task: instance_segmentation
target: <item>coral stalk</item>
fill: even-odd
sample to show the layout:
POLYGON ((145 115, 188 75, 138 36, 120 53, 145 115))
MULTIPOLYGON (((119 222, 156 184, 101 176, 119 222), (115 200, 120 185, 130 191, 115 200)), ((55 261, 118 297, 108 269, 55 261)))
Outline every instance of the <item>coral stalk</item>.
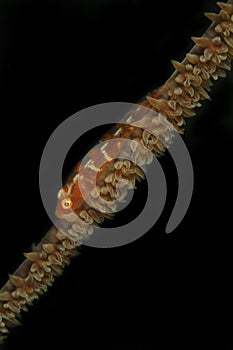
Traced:
MULTIPOLYGON (((182 62, 172 61, 175 71, 163 86, 147 95, 140 104, 154 110, 168 119, 179 132, 183 132, 184 119, 195 115, 194 109, 201 106, 200 101, 210 98, 208 93, 214 81, 221 77, 225 77, 225 71, 231 70, 231 60, 233 56, 233 0, 230 0, 226 3, 218 3, 220 10, 219 14, 209 13, 205 15, 213 22, 201 38, 193 38, 195 45, 182 62)), ((21 311, 27 311, 27 305, 31 305, 41 294, 45 293, 56 277, 62 274, 64 267, 69 264, 71 258, 79 254, 78 248, 82 241, 74 240, 63 233, 53 225, 48 232, 37 246, 30 252, 24 254, 26 258, 0 291, 0 343, 5 340, 11 327, 19 325, 19 318, 21 311)), ((134 185, 135 180, 140 180, 143 176, 138 167, 131 162, 108 162, 108 168, 104 170, 106 186, 102 190, 102 197, 112 193, 110 197, 114 197, 115 190, 113 178, 120 177, 134 185)), ((144 146, 159 156, 165 152, 163 146, 156 139, 153 141, 146 132, 140 131, 140 125, 137 120, 133 129, 134 139, 140 138, 144 146)), ((80 206, 78 213, 82 220, 87 223, 94 222, 98 224, 102 222, 104 217, 82 204, 84 207, 80 206)), ((62 199, 64 193, 60 193, 62 199)), ((118 133, 112 136, 117 137, 118 133)))

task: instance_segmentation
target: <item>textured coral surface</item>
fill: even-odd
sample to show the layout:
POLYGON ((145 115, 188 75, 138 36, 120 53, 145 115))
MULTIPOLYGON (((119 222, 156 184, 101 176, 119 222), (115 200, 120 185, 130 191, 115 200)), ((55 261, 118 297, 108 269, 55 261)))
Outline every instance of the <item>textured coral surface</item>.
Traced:
MULTIPOLYGON (((220 10, 219 14, 207 14, 207 17, 213 22, 211 26, 201 38, 192 38, 196 45, 181 63, 174 61, 172 62, 175 69, 174 73, 162 87, 151 92, 141 104, 149 107, 166 116, 181 133, 185 118, 195 115, 194 109, 201 106, 200 101, 209 98, 208 92, 214 81, 221 77, 225 77, 225 71, 230 69, 230 62, 233 56, 233 11, 232 0, 227 3, 229 4, 219 3, 220 10)), ((39 298, 40 295, 46 292, 48 287, 51 286, 55 278, 61 274, 65 266, 70 263, 70 258, 78 254, 77 243, 68 238, 54 227, 52 227, 42 241, 32 251, 25 254, 26 259, 14 274, 10 275, 9 280, 2 289, 0 295, 0 340, 4 341, 11 327, 19 324, 19 317, 22 310, 27 312, 27 306, 32 304, 34 300, 39 298)), ((130 181, 134 183, 137 174, 138 178, 143 177, 135 167, 132 171, 133 164, 122 164, 119 167, 120 175, 130 176, 130 181)), ((141 135, 146 146, 151 147, 155 147, 154 151, 163 153, 163 149, 159 149, 158 142, 149 145, 149 139, 147 134, 141 135)))

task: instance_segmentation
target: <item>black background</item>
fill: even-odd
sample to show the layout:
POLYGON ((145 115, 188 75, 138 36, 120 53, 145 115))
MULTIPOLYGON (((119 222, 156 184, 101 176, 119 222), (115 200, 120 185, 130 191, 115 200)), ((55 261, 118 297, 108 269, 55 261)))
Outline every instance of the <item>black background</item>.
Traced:
MULTIPOLYGON (((161 160, 171 193, 162 216, 151 231, 132 244, 112 249, 97 249, 84 247, 82 255, 74 260, 45 296, 31 308, 29 313, 23 315, 23 326, 13 331, 4 349, 15 349, 20 346, 26 349, 56 348, 91 349, 98 347, 111 350, 126 349, 172 349, 177 346, 211 349, 233 349, 232 238, 232 183, 233 87, 232 72, 227 78, 216 83, 211 94, 212 102, 205 102, 195 118, 188 121, 184 138, 192 158, 195 175, 195 184, 192 202, 185 218, 176 230, 168 235, 163 232, 173 205, 176 185, 176 178, 168 157, 161 160)), ((46 142, 55 127, 72 114, 94 104, 113 101, 136 102, 149 90, 164 83, 173 70, 169 59, 181 60, 192 46, 190 36, 200 36, 210 23, 202 14, 207 11, 217 11, 216 1, 94 0, 19 1, 13 0, 1 0, 0 6, 1 26, 1 75, 0 84, 2 100, 1 107, 1 198, 0 283, 5 283, 8 273, 13 271, 22 260, 22 252, 29 250, 33 242, 38 242, 49 228, 50 223, 41 202, 38 184, 38 173, 40 158, 46 142)), ((136 198, 139 202, 145 190, 142 186, 136 198)))

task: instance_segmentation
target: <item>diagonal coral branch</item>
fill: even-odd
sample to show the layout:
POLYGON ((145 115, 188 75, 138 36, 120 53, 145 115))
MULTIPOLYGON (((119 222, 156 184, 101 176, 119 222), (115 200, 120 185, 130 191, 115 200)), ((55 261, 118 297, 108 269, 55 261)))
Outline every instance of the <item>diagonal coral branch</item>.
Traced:
POLYGON ((179 131, 184 122, 184 118, 193 116, 196 114, 193 110, 197 107, 201 107, 200 100, 210 99, 208 92, 213 84, 212 81, 226 76, 225 70, 229 71, 231 68, 231 60, 233 57, 233 12, 232 7, 233 1, 230 0, 226 3, 217 2, 221 9, 219 14, 209 13, 204 14, 213 22, 201 38, 191 38, 196 45, 192 49, 186 56, 184 60, 180 63, 176 61, 172 61, 175 71, 163 86, 149 94, 147 97, 147 102, 142 102, 149 107, 153 106, 155 110, 166 116, 174 125, 179 131))
MULTIPOLYGON (((176 128, 181 133, 185 118, 195 115, 194 109, 201 106, 200 100, 209 99, 208 93, 213 81, 226 75, 225 71, 231 69, 231 60, 233 56, 233 0, 230 0, 226 3, 218 3, 220 10, 219 14, 207 13, 206 16, 213 22, 201 38, 193 38, 195 45, 182 62, 172 61, 175 71, 165 84, 160 88, 148 94, 141 104, 155 110, 165 116, 176 128)), ((78 248, 82 243, 73 241, 53 226, 32 252, 25 254, 26 259, 9 279, 0 292, 0 342, 3 342, 9 332, 9 328, 20 324, 18 318, 22 310, 27 312, 27 305, 31 305, 35 299, 38 299, 40 294, 45 293, 56 277, 62 274, 64 267, 69 264, 71 258, 79 254, 78 248)), ((132 169, 129 163, 115 166, 115 171, 123 173, 133 181, 140 179, 141 175, 136 167, 132 169)), ((144 145, 149 149, 148 138, 144 134, 144 145)), ((158 146, 154 150, 157 155, 164 153, 158 146)), ((93 219, 97 222, 102 220, 93 212, 93 219)))
POLYGON ((39 296, 47 291, 48 286, 51 286, 56 276, 61 275, 64 267, 70 263, 70 258, 79 254, 76 243, 75 243, 60 232, 53 225, 51 228, 41 241, 34 249, 32 252, 24 254, 26 258, 13 275, 10 275, 7 282, 1 290, 0 297, 0 324, 1 334, 0 339, 1 343, 5 339, 8 332, 8 327, 19 325, 21 323, 16 319, 20 314, 21 310, 27 311, 27 305, 32 305, 33 301, 39 298, 39 296))

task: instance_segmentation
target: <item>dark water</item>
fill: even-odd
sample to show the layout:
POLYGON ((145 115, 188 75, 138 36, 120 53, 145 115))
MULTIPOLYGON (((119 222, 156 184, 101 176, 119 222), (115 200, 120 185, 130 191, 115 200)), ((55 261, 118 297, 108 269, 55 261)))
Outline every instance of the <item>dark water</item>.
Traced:
MULTIPOLYGON (((17 349, 64 348, 91 349, 99 347, 110 350, 127 349, 164 349, 183 344, 187 347, 204 345, 208 349, 233 349, 232 319, 233 309, 232 205, 233 187, 232 183, 233 121, 233 75, 229 73, 227 79, 218 81, 211 94, 212 102, 205 102, 195 118, 187 122, 187 132, 184 138, 192 158, 195 176, 195 185, 192 203, 182 223, 173 233, 166 235, 164 229, 172 208, 176 186, 175 172, 168 157, 161 160, 171 192, 164 213, 153 229, 140 239, 130 245, 107 250, 84 247, 82 256, 77 258, 44 297, 22 318, 23 326, 13 331, 5 349, 17 349)), ((115 1, 106 0, 28 1, 2 0, 0 6, 1 26, 1 75, 0 84, 2 100, 1 107, 1 215, 2 223, 0 247, 0 281, 4 284, 8 273, 13 271, 21 261, 23 251, 28 251, 33 242, 38 242, 51 225, 40 200, 38 177, 40 157, 46 142, 52 132, 64 119, 81 109, 99 103, 116 101, 135 102, 151 89, 164 83, 172 71, 170 59, 181 60, 192 45, 190 37, 201 35, 210 23, 201 13, 216 10, 215 1, 172 1, 160 2, 147 0, 115 1)), ((145 188, 141 187, 136 197, 139 206, 145 188)), ((82 147, 88 147, 88 138, 83 141, 82 147)), ((126 215, 132 215, 132 206, 126 215)))

